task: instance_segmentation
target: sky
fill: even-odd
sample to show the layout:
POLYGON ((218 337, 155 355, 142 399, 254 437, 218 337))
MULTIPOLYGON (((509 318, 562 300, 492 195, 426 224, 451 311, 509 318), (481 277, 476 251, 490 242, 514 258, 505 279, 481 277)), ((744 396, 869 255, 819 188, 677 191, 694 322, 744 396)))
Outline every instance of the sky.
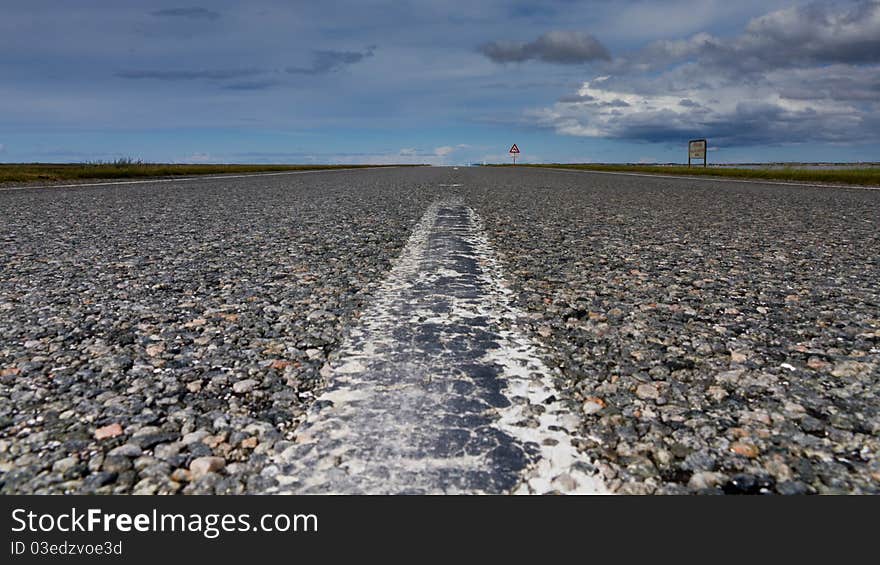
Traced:
POLYGON ((316 163, 427 163, 440 165, 511 161, 507 151, 514 142, 520 149, 519 162, 686 162, 688 138, 709 138, 709 162, 880 161, 880 0, 823 2, 760 0, 643 1, 639 0, 458 1, 454 0, 186 1, 4 0, 0 20, 0 162, 81 162, 133 158, 151 162, 316 163))

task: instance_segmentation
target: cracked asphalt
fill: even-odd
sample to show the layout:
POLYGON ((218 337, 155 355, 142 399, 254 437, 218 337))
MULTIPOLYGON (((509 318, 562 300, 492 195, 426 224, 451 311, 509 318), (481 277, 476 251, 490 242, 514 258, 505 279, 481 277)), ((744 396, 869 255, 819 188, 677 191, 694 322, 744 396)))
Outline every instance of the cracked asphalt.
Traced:
POLYGON ((271 458, 295 445, 298 426, 327 384, 328 368, 430 204, 455 193, 478 214, 523 318, 520 328, 537 343, 542 361, 559 373, 555 387, 573 417, 576 447, 612 491, 624 493, 880 493, 880 229, 880 192, 837 188, 811 188, 504 168, 422 168, 335 172, 217 181, 0 192, 0 493, 263 493, 278 487, 271 458))

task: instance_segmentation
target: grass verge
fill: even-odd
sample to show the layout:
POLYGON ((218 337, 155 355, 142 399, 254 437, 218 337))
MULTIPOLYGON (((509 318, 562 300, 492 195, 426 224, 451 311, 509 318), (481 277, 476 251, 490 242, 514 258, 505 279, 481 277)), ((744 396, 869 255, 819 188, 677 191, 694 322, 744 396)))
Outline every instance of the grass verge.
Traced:
POLYGON ((261 165, 239 164, 158 164, 144 163, 128 160, 123 160, 113 163, 44 164, 40 163, 18 164, 0 164, 0 183, 52 182, 69 180, 188 176, 214 174, 249 173, 374 167, 378 165, 261 165))
MULTIPOLYGON (((795 182, 837 183, 866 186, 880 186, 880 168, 819 170, 791 168, 775 169, 710 168, 679 166, 667 166, 599 164, 527 164, 515 166, 563 168, 567 169, 658 174, 756 179, 764 179, 795 182)), ((505 164, 496 166, 513 166, 505 164)))

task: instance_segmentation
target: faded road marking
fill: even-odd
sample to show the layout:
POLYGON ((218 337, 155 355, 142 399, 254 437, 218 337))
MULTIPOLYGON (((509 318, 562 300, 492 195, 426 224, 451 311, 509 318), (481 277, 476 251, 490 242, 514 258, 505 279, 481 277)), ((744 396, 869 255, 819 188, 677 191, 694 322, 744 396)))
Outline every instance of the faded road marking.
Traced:
POLYGON ((328 385, 298 429, 296 443, 275 456, 271 471, 281 484, 270 492, 389 493, 483 493, 606 492, 592 465, 571 445, 578 419, 556 398, 550 370, 542 363, 531 340, 517 330, 518 313, 475 213, 458 199, 433 204, 417 226, 397 263, 329 366, 328 385))

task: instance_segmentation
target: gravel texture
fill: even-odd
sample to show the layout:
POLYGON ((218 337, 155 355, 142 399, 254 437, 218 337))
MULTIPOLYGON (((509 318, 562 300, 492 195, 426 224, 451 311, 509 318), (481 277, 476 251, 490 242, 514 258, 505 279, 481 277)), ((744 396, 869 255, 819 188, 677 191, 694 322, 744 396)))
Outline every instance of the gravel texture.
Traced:
POLYGON ((0 192, 0 493, 260 493, 277 485, 270 458, 291 448, 293 432, 322 385, 328 362, 430 203, 455 191, 478 212, 527 320, 526 329, 542 343, 547 362, 563 374, 557 386, 582 423, 578 449, 599 467, 609 488, 621 493, 880 493, 880 192, 649 178, 522 169, 424 168, 320 173, 178 183, 0 192))
POLYGON ((321 383, 320 371, 372 288, 387 270, 437 189, 429 177, 443 173, 403 169, 308 174, 159 184, 0 192, 0 488, 1 493, 234 493, 262 491, 274 482, 263 470, 268 454, 283 446, 321 383))
POLYGON ((546 347, 549 362, 562 371, 573 408, 581 411, 586 441, 579 448, 601 462, 608 486, 621 493, 879 493, 880 485, 880 191, 809 188, 510 169, 501 171, 466 170, 460 176, 484 221, 532 328, 546 347))

